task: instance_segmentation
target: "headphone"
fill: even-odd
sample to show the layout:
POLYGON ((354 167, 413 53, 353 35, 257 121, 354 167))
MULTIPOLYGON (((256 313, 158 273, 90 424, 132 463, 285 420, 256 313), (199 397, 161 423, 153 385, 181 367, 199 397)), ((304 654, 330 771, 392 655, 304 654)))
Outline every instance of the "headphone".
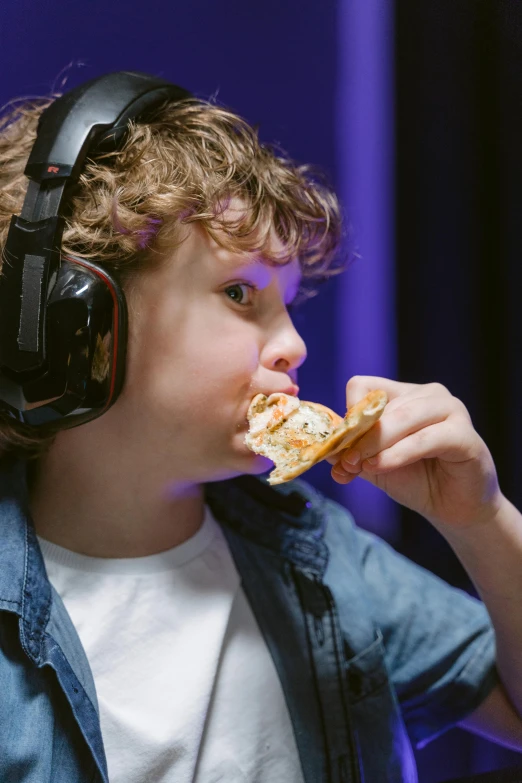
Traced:
POLYGON ((124 139, 129 119, 144 118, 161 103, 191 97, 189 92, 164 80, 143 73, 122 71, 88 81, 57 99, 42 113, 38 124, 37 135, 24 172, 29 182, 20 216, 12 216, 4 253, 4 260, 0 280, 0 409, 22 422, 37 427, 54 423, 60 430, 77 426, 104 414, 116 400, 124 384, 127 336, 127 307, 123 291, 115 279, 99 265, 88 260, 60 254, 67 207, 87 156, 118 149, 124 139))

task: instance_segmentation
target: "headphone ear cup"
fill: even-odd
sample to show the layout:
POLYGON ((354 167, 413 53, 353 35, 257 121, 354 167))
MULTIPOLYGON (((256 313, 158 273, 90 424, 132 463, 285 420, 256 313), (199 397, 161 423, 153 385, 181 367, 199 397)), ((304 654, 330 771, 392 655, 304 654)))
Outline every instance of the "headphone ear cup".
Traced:
POLYGON ((88 260, 68 256, 63 259, 47 301, 46 318, 48 370, 43 376, 24 385, 24 395, 27 402, 23 413, 24 421, 36 426, 60 419, 60 429, 74 427, 104 413, 116 400, 124 384, 128 327, 127 305, 124 294, 118 283, 105 269, 88 260))
POLYGON ((131 119, 152 120, 157 109, 167 101, 175 102, 192 96, 186 90, 163 79, 139 72, 119 71, 90 80, 52 101, 39 118, 37 135, 24 170, 29 182, 20 215, 13 215, 3 254, 9 261, 0 277, 0 411, 33 426, 53 425, 49 429, 70 428, 101 415, 116 401, 124 383, 127 339, 127 309, 123 291, 111 275, 95 263, 72 256, 60 259, 62 237, 70 196, 89 155, 119 149, 131 119))

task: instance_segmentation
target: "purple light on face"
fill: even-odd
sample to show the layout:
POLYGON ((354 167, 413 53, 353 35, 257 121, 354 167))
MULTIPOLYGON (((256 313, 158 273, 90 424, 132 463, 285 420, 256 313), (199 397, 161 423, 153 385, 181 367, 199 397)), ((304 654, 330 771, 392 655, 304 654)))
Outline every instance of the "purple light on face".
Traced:
MULTIPOLYGON (((348 221, 353 229, 352 241, 359 256, 338 281, 337 358, 339 399, 339 410, 345 406, 344 388, 351 375, 374 375, 396 379, 396 340, 394 276, 394 207, 393 4, 386 0, 339 0, 339 73, 337 103, 337 131, 338 187, 348 221)), ((398 510, 387 496, 367 482, 357 479, 348 486, 339 488, 342 499, 353 513, 358 523, 390 540, 398 538, 398 510)))

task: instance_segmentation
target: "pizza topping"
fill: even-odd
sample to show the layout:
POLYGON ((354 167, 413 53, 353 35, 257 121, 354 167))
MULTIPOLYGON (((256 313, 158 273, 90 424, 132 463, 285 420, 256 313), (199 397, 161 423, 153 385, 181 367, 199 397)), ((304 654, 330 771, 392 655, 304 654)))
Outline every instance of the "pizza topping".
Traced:
POLYGON ((249 433, 252 435, 262 431, 271 431, 279 426, 295 411, 299 410, 299 399, 290 395, 282 394, 271 394, 268 398, 264 395, 260 394, 254 398, 249 409, 248 416, 250 424, 249 433))
POLYGON ((369 393, 349 410, 344 419, 328 408, 318 403, 300 401, 297 397, 283 394, 256 395, 250 405, 247 416, 250 426, 244 442, 251 450, 272 460, 276 466, 268 478, 269 484, 279 484, 296 477, 320 461, 344 448, 351 446, 378 421, 387 403, 387 394, 380 389, 369 393))

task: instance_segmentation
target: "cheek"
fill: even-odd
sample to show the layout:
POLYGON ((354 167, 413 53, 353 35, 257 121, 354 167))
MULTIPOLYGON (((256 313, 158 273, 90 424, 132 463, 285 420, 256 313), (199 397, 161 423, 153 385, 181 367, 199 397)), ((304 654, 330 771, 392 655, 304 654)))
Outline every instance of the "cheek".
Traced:
POLYGON ((222 411, 224 418, 233 417, 249 398, 250 383, 259 363, 259 349, 253 330, 233 319, 223 319, 217 324, 203 313, 198 317, 189 317, 173 326, 152 329, 141 335, 129 353, 129 385, 147 406, 154 406, 157 416, 174 416, 180 426, 197 416, 202 422, 222 411))
POLYGON ((208 405, 209 395, 218 395, 219 400, 233 402, 237 397, 244 398, 258 365, 259 357, 255 346, 236 340, 230 343, 225 340, 213 340, 206 344, 199 342, 181 347, 176 359, 167 375, 176 378, 175 385, 179 390, 190 390, 194 400, 203 400, 208 405))
POLYGON ((187 323, 182 338, 176 346, 175 351, 179 365, 185 367, 188 373, 196 373, 202 377, 207 377, 209 382, 213 379, 231 379, 255 372, 259 361, 259 350, 257 333, 252 325, 243 323, 232 314, 226 312, 218 318, 212 313, 202 314, 200 318, 192 318, 187 323))

